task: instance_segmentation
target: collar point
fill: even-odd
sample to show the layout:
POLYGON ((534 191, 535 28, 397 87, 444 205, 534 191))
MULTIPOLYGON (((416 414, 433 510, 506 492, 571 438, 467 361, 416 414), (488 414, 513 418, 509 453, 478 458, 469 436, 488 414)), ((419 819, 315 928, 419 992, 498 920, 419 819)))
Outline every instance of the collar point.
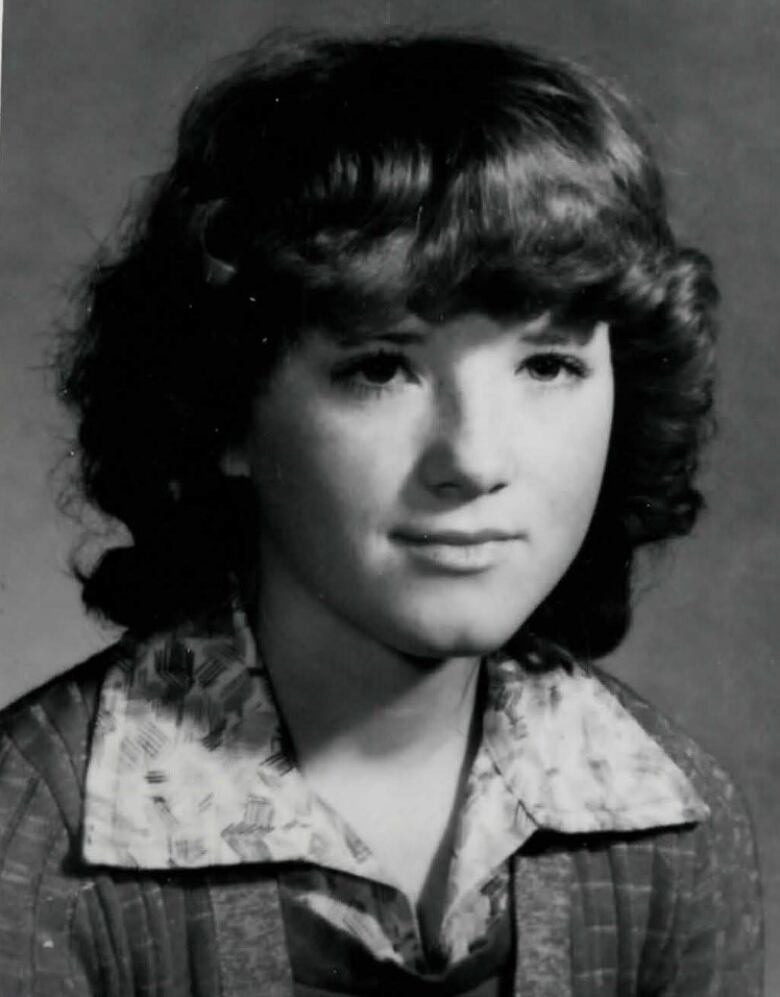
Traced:
POLYGON ((570 812, 552 811, 532 815, 540 827, 566 834, 623 833, 661 830, 700 823, 710 817, 710 808, 699 798, 683 804, 675 798, 662 803, 654 801, 645 805, 639 804, 621 809, 594 808, 583 811, 570 812))

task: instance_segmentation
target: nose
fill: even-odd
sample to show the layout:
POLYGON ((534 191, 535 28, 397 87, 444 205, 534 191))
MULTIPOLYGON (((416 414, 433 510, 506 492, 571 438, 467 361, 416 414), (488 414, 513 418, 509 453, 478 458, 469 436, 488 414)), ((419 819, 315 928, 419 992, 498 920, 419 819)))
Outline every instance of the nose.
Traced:
POLYGON ((437 497, 463 501, 503 490, 512 480, 514 461, 509 435, 511 431, 507 412, 502 413, 500 394, 481 378, 477 384, 442 386, 437 393, 432 430, 419 465, 420 478, 426 490, 437 497))

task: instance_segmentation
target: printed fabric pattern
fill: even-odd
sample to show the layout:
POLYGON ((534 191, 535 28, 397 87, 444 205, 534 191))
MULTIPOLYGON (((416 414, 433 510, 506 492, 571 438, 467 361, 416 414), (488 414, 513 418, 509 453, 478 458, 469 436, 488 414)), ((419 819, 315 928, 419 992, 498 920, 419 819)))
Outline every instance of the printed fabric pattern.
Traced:
MULTIPOLYGON (((87 774, 82 855, 90 863, 134 869, 192 868, 292 861, 305 864, 286 893, 290 900, 362 944, 374 958, 412 969, 421 966, 424 953, 413 906, 346 821, 308 788, 292 757, 268 679, 243 612, 236 608, 229 623, 183 629, 133 646, 110 670, 103 685, 87 774)), ((486 658, 486 691, 482 739, 468 778, 451 863, 438 949, 445 965, 453 965, 486 944, 506 913, 509 894, 509 859, 539 828, 572 833, 669 827, 705 819, 709 811, 684 774, 611 693, 582 666, 536 675, 506 656, 486 658)))

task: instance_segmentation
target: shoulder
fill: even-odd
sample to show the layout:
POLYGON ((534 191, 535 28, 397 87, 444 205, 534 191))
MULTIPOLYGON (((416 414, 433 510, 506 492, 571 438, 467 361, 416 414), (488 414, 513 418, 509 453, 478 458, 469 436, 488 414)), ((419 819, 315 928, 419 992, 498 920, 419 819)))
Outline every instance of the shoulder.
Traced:
POLYGON ((745 799, 732 777, 717 759, 680 728, 675 722, 619 680, 599 669, 594 669, 594 674, 631 714, 647 733, 657 741, 664 751, 683 772, 709 809, 710 816, 696 827, 692 837, 701 853, 698 859, 706 864, 718 863, 723 874, 736 865, 743 870, 756 868, 755 844, 752 822, 745 799))
POLYGON ((24 822, 42 832, 53 832, 53 823, 60 823, 71 837, 78 832, 90 737, 97 710, 102 679, 109 667, 120 659, 125 650, 121 642, 108 648, 0 710, 0 826, 9 831, 24 822))
POLYGON ((86 965, 93 958, 96 926, 100 924, 102 907, 96 894, 96 880, 85 875, 78 858, 81 828, 84 783, 89 747, 103 676, 118 656, 119 648, 113 646, 28 694, 0 711, 0 977, 13 993, 103 993, 88 983, 86 965))
POLYGON ((743 796, 721 764, 667 717, 618 680, 594 668, 594 673, 683 771, 710 810, 709 818, 690 826, 660 832, 655 841, 656 852, 661 861, 656 863, 651 878, 655 886, 677 879, 678 897, 675 921, 681 934, 675 973, 678 994, 719 993, 744 997, 761 993, 763 934, 762 898, 753 824, 743 796))

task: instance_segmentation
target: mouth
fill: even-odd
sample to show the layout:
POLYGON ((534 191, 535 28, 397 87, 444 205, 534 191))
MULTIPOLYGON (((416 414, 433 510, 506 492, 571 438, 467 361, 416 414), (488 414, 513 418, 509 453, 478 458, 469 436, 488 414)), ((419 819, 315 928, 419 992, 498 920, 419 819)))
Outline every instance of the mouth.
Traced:
POLYGON ((428 531, 400 529, 392 535, 393 539, 408 551, 417 561, 434 568, 456 573, 472 573, 488 570, 502 561, 514 546, 526 537, 521 533, 490 529, 475 531, 440 530, 428 531))

